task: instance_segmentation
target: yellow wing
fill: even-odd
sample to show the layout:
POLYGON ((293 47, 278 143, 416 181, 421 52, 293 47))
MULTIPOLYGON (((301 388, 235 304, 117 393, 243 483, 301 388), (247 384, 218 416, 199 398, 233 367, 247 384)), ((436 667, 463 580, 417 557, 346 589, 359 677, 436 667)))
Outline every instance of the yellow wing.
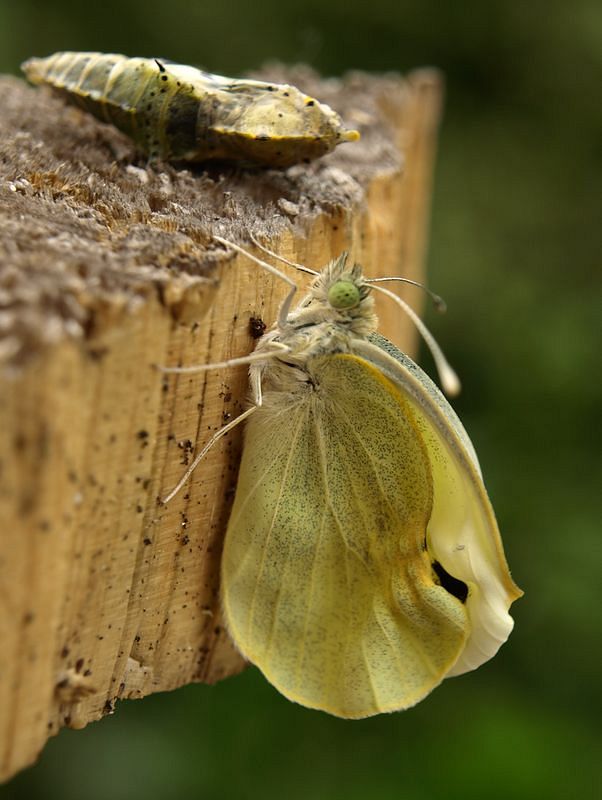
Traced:
POLYGON ((475 669, 494 656, 511 632, 514 623, 509 613, 510 605, 523 594, 511 577, 494 513, 484 485, 476 453, 462 424, 445 398, 424 372, 393 345, 377 333, 367 341, 356 343, 356 351, 397 386, 403 387, 404 394, 413 409, 423 442, 429 454, 434 486, 433 509, 428 528, 428 543, 430 556, 467 587, 466 610, 470 626, 470 634, 465 647, 449 673, 448 678, 475 669))
POLYGON ((390 380, 358 356, 338 354, 311 359, 308 365, 316 389, 299 395, 267 392, 263 407, 249 419, 239 480, 222 559, 222 597, 230 633, 239 648, 288 699, 344 717, 358 718, 409 707, 419 701, 443 679, 463 649, 469 627, 464 604, 438 584, 424 542, 432 508, 433 492, 431 469, 411 405, 390 380))

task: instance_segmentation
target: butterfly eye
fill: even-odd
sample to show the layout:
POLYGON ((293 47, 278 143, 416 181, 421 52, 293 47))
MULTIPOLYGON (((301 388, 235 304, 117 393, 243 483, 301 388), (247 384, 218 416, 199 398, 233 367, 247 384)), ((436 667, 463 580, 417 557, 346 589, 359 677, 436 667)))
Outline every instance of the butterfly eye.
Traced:
POLYGON ((353 308, 359 305, 361 299, 359 289, 356 284, 350 281, 341 280, 334 283, 330 288, 328 292, 328 300, 331 306, 336 309, 348 309, 353 308))

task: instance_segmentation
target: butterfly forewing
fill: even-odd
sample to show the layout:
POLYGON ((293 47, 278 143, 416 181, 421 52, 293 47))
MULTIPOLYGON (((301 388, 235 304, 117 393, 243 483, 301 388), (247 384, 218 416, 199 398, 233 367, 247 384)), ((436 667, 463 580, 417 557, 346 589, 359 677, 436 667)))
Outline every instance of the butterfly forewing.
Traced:
POLYGON ((382 373, 388 376, 401 388, 414 412, 414 416, 431 465, 434 489, 433 508, 428 527, 428 545, 433 557, 455 578, 465 583, 468 589, 466 607, 470 623, 470 635, 465 648, 449 674, 456 675, 475 668, 493 656, 512 631, 513 621, 508 612, 510 604, 523 594, 512 580, 505 557, 500 534, 472 444, 458 417, 433 382, 409 358, 381 336, 372 336, 372 344, 364 343, 359 348, 382 373))

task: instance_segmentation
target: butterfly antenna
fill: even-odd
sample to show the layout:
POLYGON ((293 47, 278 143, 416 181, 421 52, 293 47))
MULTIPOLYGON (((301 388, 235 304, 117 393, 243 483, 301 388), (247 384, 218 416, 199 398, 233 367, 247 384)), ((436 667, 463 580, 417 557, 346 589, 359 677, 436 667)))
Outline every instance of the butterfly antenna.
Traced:
POLYGON ((278 322, 279 327, 285 327, 293 298, 297 290, 297 286, 294 281, 279 270, 263 260, 256 257, 252 253, 236 244, 218 235, 214 234, 212 238, 217 242, 223 245, 227 248, 235 251, 243 255, 270 273, 281 279, 292 288, 280 307, 278 322))
POLYGON ((249 233, 249 237, 255 246, 268 255, 298 270, 312 275, 316 277, 319 275, 319 272, 297 262, 292 261, 280 255, 261 244, 252 233, 249 233))
POLYGON ((447 309, 447 305, 443 298, 418 281, 403 277, 394 277, 386 277, 366 279, 366 283, 378 283, 394 281, 400 282, 415 286, 421 289, 431 298, 434 308, 440 313, 445 313, 447 309))
POLYGON ((461 383, 456 373, 450 365, 434 337, 420 318, 416 313, 405 301, 389 290, 378 286, 374 286, 374 290, 386 295, 392 299, 401 307, 414 323, 419 332, 427 345, 434 359, 441 385, 445 393, 449 396, 456 396, 461 391, 461 383))

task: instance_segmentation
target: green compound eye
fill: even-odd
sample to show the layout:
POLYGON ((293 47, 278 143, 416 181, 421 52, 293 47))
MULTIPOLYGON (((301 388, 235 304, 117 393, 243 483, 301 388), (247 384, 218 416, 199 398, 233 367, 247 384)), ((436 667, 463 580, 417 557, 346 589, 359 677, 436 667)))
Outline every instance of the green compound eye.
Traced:
POLYGON ((350 281, 341 280, 333 284, 328 291, 328 300, 331 306, 336 309, 350 309, 360 304, 360 293, 356 284, 350 281))

